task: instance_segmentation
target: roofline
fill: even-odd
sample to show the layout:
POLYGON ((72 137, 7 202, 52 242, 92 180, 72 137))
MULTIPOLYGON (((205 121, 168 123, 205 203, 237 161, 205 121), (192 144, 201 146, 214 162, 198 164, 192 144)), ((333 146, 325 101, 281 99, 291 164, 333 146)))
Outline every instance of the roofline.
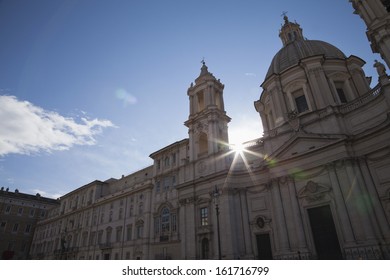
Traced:
POLYGON ((57 204, 59 203, 57 199, 45 197, 42 196, 38 193, 35 195, 25 193, 17 192, 12 192, 3 190, 1 191, 0 192, 0 196, 16 198, 21 199, 26 199, 33 200, 41 202, 45 202, 53 204, 57 204))
POLYGON ((179 141, 177 141, 157 151, 156 151, 149 155, 150 158, 154 159, 154 158, 157 154, 170 149, 174 146, 182 144, 185 142, 190 141, 188 140, 190 139, 187 138, 183 139, 179 141))

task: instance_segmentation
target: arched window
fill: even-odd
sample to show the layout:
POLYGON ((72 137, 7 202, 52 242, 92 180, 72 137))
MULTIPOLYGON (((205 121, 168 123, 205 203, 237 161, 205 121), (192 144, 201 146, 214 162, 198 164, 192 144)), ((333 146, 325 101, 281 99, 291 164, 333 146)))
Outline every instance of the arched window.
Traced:
POLYGON ((161 230, 162 236, 170 231, 170 212, 168 208, 166 207, 162 209, 161 214, 161 230))
POLYGON ((161 210, 157 216, 155 216, 154 221, 154 228, 155 236, 160 238, 160 242, 162 242, 169 241, 171 233, 177 232, 177 228, 176 213, 172 213, 169 208, 165 206, 161 210))
POLYGON ((197 95, 198 103, 198 112, 202 111, 203 109, 204 111, 205 105, 204 94, 202 90, 201 93, 200 91, 197 95))
POLYGON ((169 167, 170 165, 170 161, 168 156, 166 156, 164 160, 164 165, 165 167, 169 167))

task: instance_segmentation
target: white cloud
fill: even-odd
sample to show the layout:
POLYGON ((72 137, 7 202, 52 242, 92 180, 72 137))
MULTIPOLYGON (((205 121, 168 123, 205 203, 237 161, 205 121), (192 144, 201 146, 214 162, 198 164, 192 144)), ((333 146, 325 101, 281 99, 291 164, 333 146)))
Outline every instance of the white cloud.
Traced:
POLYGON ((254 73, 248 72, 244 74, 246 75, 244 76, 249 76, 256 77, 256 74, 254 73))
POLYGON ((75 145, 94 145, 96 142, 94 136, 101 133, 103 128, 115 126, 109 120, 105 120, 81 118, 79 122, 72 118, 64 117, 53 111, 48 111, 34 105, 27 101, 19 101, 16 97, 2 95, 0 99, 0 156, 13 153, 18 154, 27 154, 36 153, 41 151, 50 152, 54 150, 67 150, 75 145))
POLYGON ((137 98, 126 91, 127 90, 122 89, 118 89, 116 92, 116 98, 122 101, 124 106, 126 107, 128 105, 133 105, 137 103, 137 98))
POLYGON ((33 193, 38 194, 44 197, 56 199, 59 198, 65 194, 57 193, 49 193, 45 191, 39 189, 35 189, 34 188, 33 193))

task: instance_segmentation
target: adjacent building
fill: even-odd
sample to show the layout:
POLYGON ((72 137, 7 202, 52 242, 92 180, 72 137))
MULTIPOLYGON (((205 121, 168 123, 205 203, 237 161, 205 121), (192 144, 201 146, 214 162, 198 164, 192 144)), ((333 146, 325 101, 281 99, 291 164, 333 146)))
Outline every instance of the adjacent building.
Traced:
POLYGON ((49 209, 50 209, 60 204, 57 200, 43 197, 38 194, 32 195, 21 193, 16 189, 14 193, 3 187, 0 190, 0 259, 29 259, 29 252, 37 222, 38 221, 46 218, 49 209))
MULTIPOLYGON (((31 249, 32 256, 37 259, 362 259, 390 259, 390 83, 383 64, 376 62, 379 76, 378 83, 372 87, 362 68, 365 62, 355 55, 347 56, 338 48, 326 42, 306 39, 299 24, 291 21, 285 16, 279 35, 283 45, 273 58, 261 87, 263 91, 253 105, 260 116, 264 130, 262 138, 245 143, 241 149, 234 149, 229 145, 228 134, 229 118, 225 110, 223 94, 224 86, 209 70, 204 61, 199 75, 188 89, 190 114, 184 125, 188 128, 188 137, 152 153, 153 165, 123 178, 92 182, 61 197, 60 205, 49 210, 46 218, 38 223, 31 249)), ((390 59, 390 55, 383 51, 384 60, 390 59)), ((356 8, 364 1, 353 1, 356 8)))

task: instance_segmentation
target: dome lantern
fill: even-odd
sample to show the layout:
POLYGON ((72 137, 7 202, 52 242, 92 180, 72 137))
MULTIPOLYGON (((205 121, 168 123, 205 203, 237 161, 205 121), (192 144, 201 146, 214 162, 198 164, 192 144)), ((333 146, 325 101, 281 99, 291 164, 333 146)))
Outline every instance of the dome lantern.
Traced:
POLYGON ((284 17, 284 24, 281 29, 279 35, 282 41, 283 45, 284 46, 288 45, 288 44, 297 40, 302 40, 304 39, 302 31, 299 24, 295 22, 295 23, 290 22, 287 16, 285 14, 284 17))

